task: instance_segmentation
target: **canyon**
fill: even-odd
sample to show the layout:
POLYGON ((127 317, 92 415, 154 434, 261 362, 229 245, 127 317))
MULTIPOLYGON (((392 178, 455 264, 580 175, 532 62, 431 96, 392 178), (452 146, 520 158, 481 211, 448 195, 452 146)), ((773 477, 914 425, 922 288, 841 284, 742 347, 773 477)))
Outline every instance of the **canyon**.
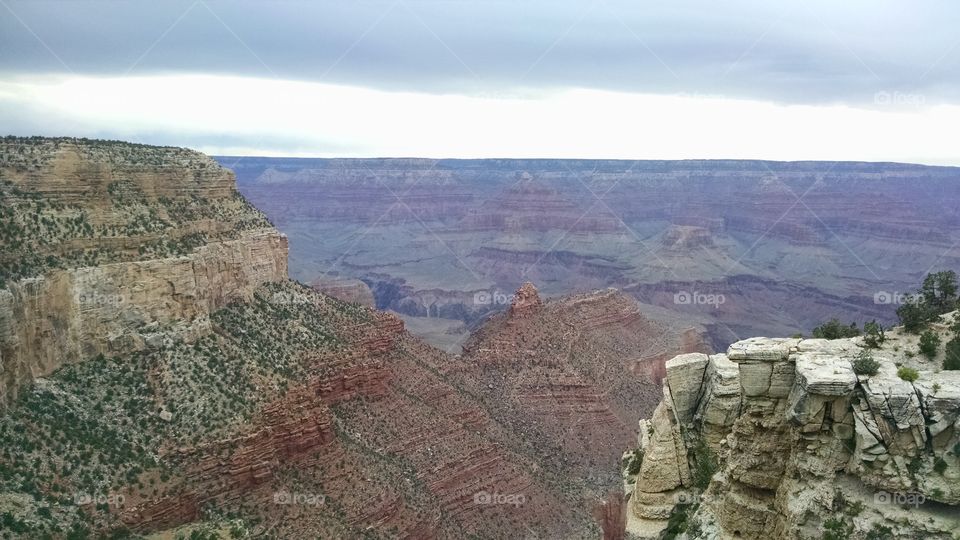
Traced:
POLYGON ((655 406, 666 360, 678 353, 711 351, 704 328, 611 289, 542 299, 533 283, 525 283, 503 301, 510 309, 489 319, 456 355, 428 345, 395 313, 371 309, 374 299, 364 282, 343 277, 300 283, 287 277, 288 239, 236 191, 233 173, 201 154, 188 150, 105 141, 7 137, 0 148, 4 225, 3 286, 0 290, 0 436, 0 513, 4 532, 15 538, 162 537, 214 534, 282 538, 412 538, 595 537, 601 533, 594 511, 620 483, 621 450, 638 436, 637 416, 655 406))
MULTIPOLYGON (((852 371, 865 339, 733 338, 756 328, 802 330, 825 315, 888 320, 913 270, 839 262, 839 242, 813 220, 769 219, 785 206, 776 179, 751 212, 706 209, 706 198, 755 196, 763 175, 742 180, 743 163, 645 163, 644 181, 657 189, 628 190, 589 217, 580 211, 586 198, 563 191, 565 174, 517 173, 513 161, 456 162, 434 173, 440 164, 425 160, 320 160, 338 180, 318 181, 315 172, 264 170, 245 188, 266 199, 265 213, 245 200, 231 171, 198 151, 106 141, 6 137, 0 146, 0 278, 0 531, 12 538, 172 537, 359 538, 623 538, 695 537, 706 538, 819 538, 823 529, 875 538, 919 536, 951 540, 957 524, 960 379, 918 353, 918 336, 893 327, 873 353, 880 369, 869 377, 852 371), (767 238, 776 247, 747 247, 739 273, 720 272, 737 248, 767 238), (692 210, 665 203, 689 187, 696 170, 706 194, 687 197, 692 210), (330 241, 349 273, 304 247, 330 241), (801 267, 820 257, 823 285, 802 277, 801 267), (384 190, 364 169, 387 164, 391 188, 384 190), (645 222, 651 251, 639 253, 632 233, 645 222), (884 501, 900 495, 924 499, 912 509, 884 501), (640 218, 627 230, 618 212, 628 209, 640 218), (888 268, 892 281, 857 279, 888 268), (897 376, 900 366, 918 370, 915 382, 897 376)), ((810 172, 811 164, 772 164, 797 188, 812 179, 810 203, 842 230, 870 261, 915 235, 920 260, 950 261, 949 249, 932 255, 951 239, 952 213, 911 210, 933 200, 917 195, 881 221, 879 208, 811 196, 841 180, 810 172)), ((945 187, 954 169, 838 163, 846 184, 891 201, 894 183, 918 180, 945 187)), ((523 167, 590 167, 611 194, 627 172, 620 162, 527 162, 523 167)), ((930 324, 944 342, 957 325, 953 312, 930 324)))
POLYGON ((303 282, 329 278, 362 280, 369 286, 379 308, 395 311, 430 342, 455 354, 488 315, 507 309, 511 292, 527 280, 535 283, 545 298, 615 287, 633 296, 652 312, 671 312, 702 326, 714 351, 748 336, 805 334, 826 318, 892 323, 899 298, 929 271, 958 265, 954 244, 960 237, 960 169, 891 163, 702 160, 664 161, 565 160, 345 159, 217 157, 237 172, 238 188, 290 238, 290 275, 303 282))

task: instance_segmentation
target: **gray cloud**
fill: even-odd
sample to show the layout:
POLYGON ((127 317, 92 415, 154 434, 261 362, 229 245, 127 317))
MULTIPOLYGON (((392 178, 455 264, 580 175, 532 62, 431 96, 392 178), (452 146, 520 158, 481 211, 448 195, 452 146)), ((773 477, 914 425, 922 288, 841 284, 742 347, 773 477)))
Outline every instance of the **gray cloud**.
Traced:
POLYGON ((927 103, 960 102, 960 47, 955 30, 960 4, 943 2, 851 1, 670 1, 433 1, 223 2, 67 1, 57 2, 6 0, 0 8, 0 72, 8 76, 53 72, 114 75, 171 72, 222 73, 364 85, 383 89, 480 94, 515 90, 579 87, 658 93, 698 93, 799 103, 839 102, 869 106, 876 91, 922 93, 927 103))

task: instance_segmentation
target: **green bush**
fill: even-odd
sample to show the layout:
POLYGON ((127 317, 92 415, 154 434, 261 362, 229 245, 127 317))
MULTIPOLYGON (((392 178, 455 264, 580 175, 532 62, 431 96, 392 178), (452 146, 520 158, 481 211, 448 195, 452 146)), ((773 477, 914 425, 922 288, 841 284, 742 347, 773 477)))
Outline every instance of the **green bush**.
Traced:
POLYGON ((920 292, 933 317, 934 318, 940 315, 956 309, 957 301, 957 276, 954 271, 949 270, 928 274, 925 278, 922 284, 920 292))
POLYGON ((882 325, 873 320, 864 324, 864 342, 868 347, 877 348, 885 341, 885 332, 882 325))
POLYGON ((860 332, 857 327, 856 323, 852 323, 848 326, 843 324, 838 319, 834 318, 814 328, 812 332, 814 338, 831 339, 835 339, 859 336, 860 332))
POLYGON ((822 538, 824 540, 845 540, 850 538, 853 531, 853 524, 838 518, 830 518, 823 523, 824 532, 822 538))
POLYGON ((875 523, 870 531, 867 532, 866 537, 867 540, 894 540, 895 537, 891 528, 882 525, 878 523, 875 523))
POLYGON ((897 373, 900 378, 908 382, 912 382, 916 381, 919 377, 919 372, 915 369, 904 366, 899 368, 897 373))
POLYGON ((699 441, 693 450, 693 459, 695 468, 693 472, 693 477, 694 485, 701 490, 706 488, 709 484, 711 479, 718 468, 717 458, 712 450, 707 446, 705 442, 699 441))
POLYGON ((935 357, 939 348, 941 341, 939 336, 931 330, 927 330, 920 335, 919 346, 920 352, 930 359, 935 357))
POLYGON ((924 326, 930 318, 927 308, 920 300, 907 302, 898 307, 896 311, 898 317, 905 330, 912 333, 918 333, 924 326))
POLYGON ((852 364, 854 372, 858 375, 865 375, 870 376, 875 375, 878 371, 880 365, 867 350, 862 350, 854 360, 852 364))
POLYGON ((946 344, 945 351, 945 356, 943 362, 943 369, 948 370, 960 370, 960 337, 955 337, 946 344))

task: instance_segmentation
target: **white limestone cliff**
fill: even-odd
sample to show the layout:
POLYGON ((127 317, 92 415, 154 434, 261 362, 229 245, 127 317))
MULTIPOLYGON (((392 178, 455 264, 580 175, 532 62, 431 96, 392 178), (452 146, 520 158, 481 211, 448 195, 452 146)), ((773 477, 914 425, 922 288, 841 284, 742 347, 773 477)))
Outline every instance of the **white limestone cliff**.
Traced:
MULTIPOLYGON (((657 538, 670 524, 681 538, 824 538, 824 530, 836 531, 834 538, 957 538, 960 533, 960 371, 940 371, 938 361, 928 361, 914 353, 916 338, 895 328, 881 347, 870 351, 881 367, 875 376, 855 375, 852 362, 863 347, 862 338, 832 340, 751 338, 731 345, 726 354, 678 356, 667 362, 664 397, 651 419, 641 421, 643 462, 631 488, 629 533, 638 538, 657 538), (911 383, 896 375, 899 363, 919 369, 920 378, 911 383)), ((934 328, 946 331, 945 323, 934 328)))

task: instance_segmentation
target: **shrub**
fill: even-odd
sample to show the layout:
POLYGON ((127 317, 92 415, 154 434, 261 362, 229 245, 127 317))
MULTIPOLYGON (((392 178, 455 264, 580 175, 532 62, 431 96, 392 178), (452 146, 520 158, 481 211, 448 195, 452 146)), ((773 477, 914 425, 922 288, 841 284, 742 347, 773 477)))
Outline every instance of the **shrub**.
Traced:
POLYGON ((853 524, 836 517, 825 521, 823 525, 824 532, 822 538, 824 540, 844 540, 849 539, 853 531, 853 524))
POLYGON ((638 449, 633 452, 633 453, 628 462, 627 467, 627 471, 628 475, 635 475, 639 473, 642 466, 644 454, 642 450, 638 449))
POLYGON ((928 311, 923 303, 919 301, 910 301, 903 304, 897 308, 896 313, 905 330, 912 333, 918 333, 924 326, 929 319, 928 311))
POLYGON ((949 270, 928 274, 925 278, 922 284, 920 292, 924 300, 924 302, 930 309, 930 315, 934 318, 942 314, 950 311, 956 308, 957 300, 957 276, 954 271, 949 270))
POLYGON ((946 470, 948 465, 946 461, 941 457, 939 457, 935 460, 933 468, 935 472, 942 475, 946 470))
POLYGON ((854 360, 852 364, 854 372, 858 375, 865 375, 870 376, 875 375, 878 371, 880 365, 867 350, 862 350, 854 360))
POLYGON ((860 332, 855 323, 851 323, 848 327, 835 318, 834 318, 814 328, 812 332, 814 338, 831 339, 835 339, 859 336, 860 332))
POLYGON ((943 369, 948 370, 960 370, 960 337, 955 337, 946 344, 945 351, 945 356, 943 362, 943 369))
POLYGON ((864 324, 864 342, 868 347, 877 348, 885 341, 885 332, 882 325, 873 320, 864 324))
POLYGON ((694 485, 700 489, 706 489, 718 467, 717 459, 713 451, 707 446, 705 442, 699 441, 693 450, 693 454, 695 469, 693 472, 693 477, 694 485))
POLYGON ((926 330, 920 335, 919 346, 920 352, 930 359, 934 358, 936 355, 941 342, 940 338, 937 334, 930 330, 926 330))
POLYGON ((877 523, 875 523, 870 531, 867 532, 866 537, 867 540, 894 540, 895 537, 891 528, 877 523))
POLYGON ((900 378, 908 382, 912 382, 916 381, 919 377, 919 372, 915 369, 904 366, 899 368, 897 373, 900 378))

